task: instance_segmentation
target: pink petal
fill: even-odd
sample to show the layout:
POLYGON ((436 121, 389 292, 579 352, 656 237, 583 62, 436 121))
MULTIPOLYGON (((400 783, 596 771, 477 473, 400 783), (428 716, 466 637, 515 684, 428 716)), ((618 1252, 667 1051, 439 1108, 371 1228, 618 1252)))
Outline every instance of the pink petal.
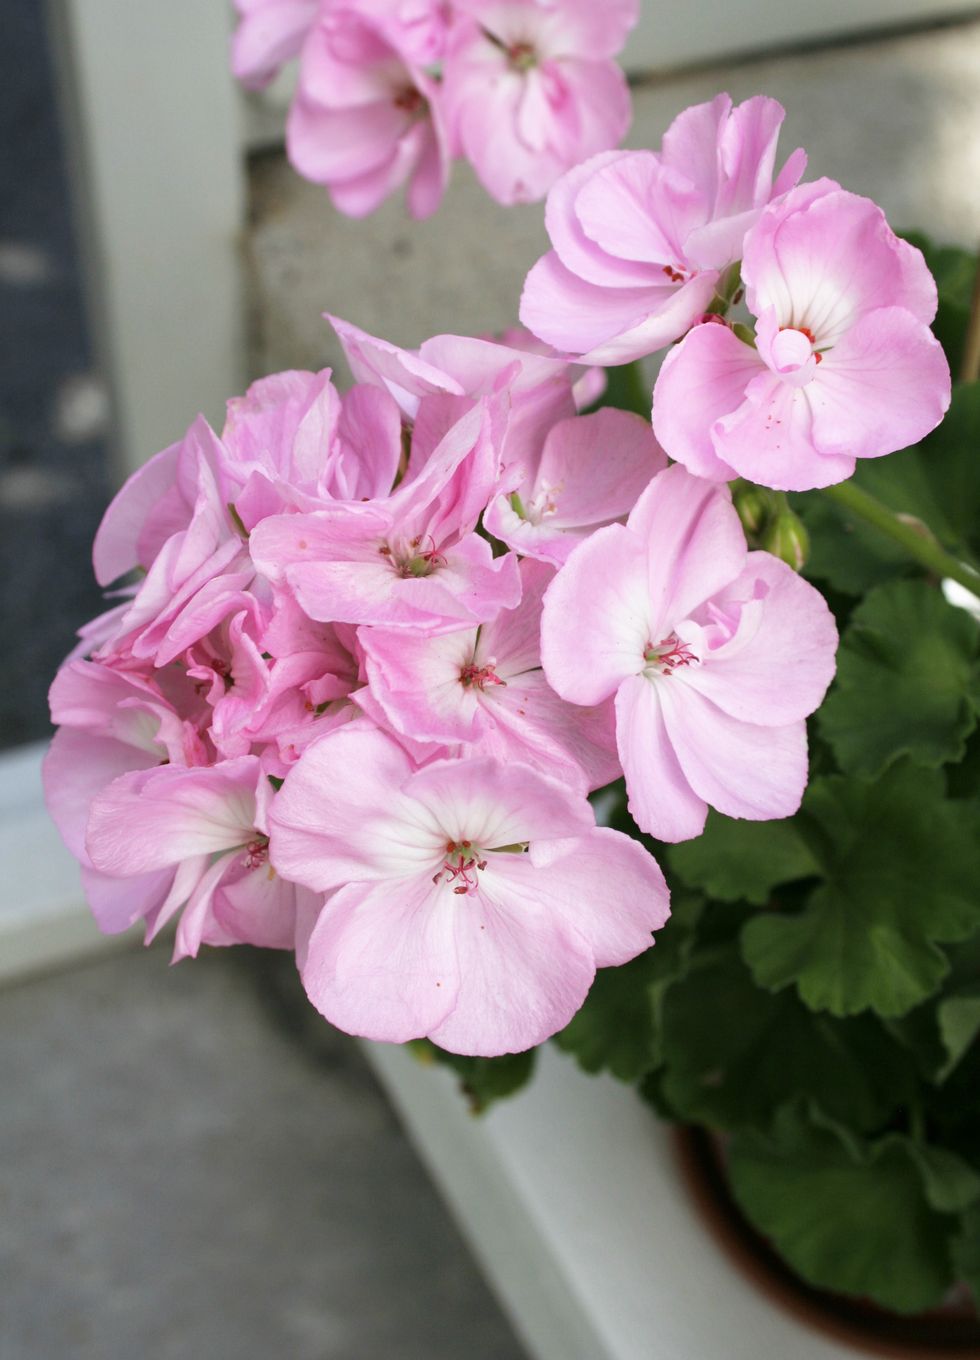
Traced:
MULTIPOLYGON (((558 918, 570 924, 590 944, 597 967, 620 965, 652 945, 652 932, 664 925, 669 915, 669 893, 662 872, 653 856, 628 835, 600 826, 573 841, 570 851, 549 861, 532 879, 528 866, 517 864, 509 871, 511 879, 528 876, 528 890, 541 902, 547 904, 558 918)), ((533 845, 529 857, 532 866, 535 858, 533 845)))
POLYGON ((624 526, 612 525, 599 530, 580 544, 545 593, 541 630, 542 661, 548 681, 561 697, 579 705, 595 705, 613 694, 623 680, 643 670, 643 651, 650 642, 650 617, 646 557, 642 542, 624 526))
POLYGON ((658 681, 637 674, 625 680, 616 695, 617 741, 620 759, 625 774, 629 810, 639 828, 661 841, 674 842, 690 839, 702 834, 707 814, 707 804, 693 789, 679 763, 665 725, 660 702, 661 690, 658 681))
POLYGON ((951 391, 949 367, 941 346, 925 325, 900 308, 884 308, 861 317, 831 350, 825 353, 809 392, 812 411, 814 444, 821 455, 877 457, 915 444, 939 424, 949 406, 951 391))
POLYGON ((256 783, 260 773, 258 759, 247 755, 210 769, 184 770, 170 766, 120 776, 93 802, 86 843, 93 865, 102 872, 117 875, 140 874, 196 856, 227 850, 245 843, 254 827, 256 783))
POLYGON ((738 721, 721 710, 677 676, 664 677, 659 690, 665 728, 682 771, 696 793, 715 808, 729 817, 763 820, 788 817, 798 810, 807 779, 807 747, 805 723, 801 721, 776 728, 738 721))
POLYGON ((454 921, 460 983, 456 1004, 444 1019, 427 1032, 436 1044, 454 1052, 486 1056, 522 1051, 544 1041, 568 1022, 581 1005, 594 977, 595 968, 588 942, 537 898, 537 879, 548 871, 536 871, 516 860, 512 863, 496 865, 482 873, 479 893, 459 900, 454 921))
POLYGON ((843 480, 853 472, 855 460, 849 453, 823 452, 815 446, 813 420, 815 401, 819 400, 818 378, 803 387, 794 387, 769 372, 758 375, 748 386, 744 403, 731 414, 720 418, 713 428, 713 440, 719 455, 740 475, 761 485, 781 490, 806 490, 829 485, 843 480))
POLYGON ((726 325, 703 324, 694 327, 677 347, 667 354, 656 382, 653 395, 653 429, 670 457, 682 463, 695 475, 715 481, 727 481, 733 476, 733 469, 717 455, 711 431, 720 418, 739 409, 745 398, 745 390, 750 380, 765 368, 763 362, 755 349, 739 340, 726 325))
POLYGON ((835 622, 821 594, 784 563, 764 552, 751 552, 741 575, 711 602, 722 610, 728 600, 758 599, 758 617, 744 640, 740 628, 731 640, 706 655, 702 664, 686 669, 682 680, 735 719, 769 727, 798 722, 817 709, 835 672, 837 633, 835 622))
POLYGON ((421 871, 421 867, 439 863, 442 836, 419 825, 417 814, 401 792, 414 767, 409 755, 391 738, 363 719, 334 730, 314 745, 308 747, 286 777, 269 813, 271 863, 283 877, 319 892, 348 883, 378 878, 395 879, 421 871))
POLYGON ((683 467, 675 464, 654 477, 629 516, 627 527, 647 545, 649 617, 651 631, 644 645, 655 644, 698 606, 738 576, 744 565, 747 551, 744 533, 727 489, 693 476, 683 467))
POLYGON ((412 878, 343 887, 327 901, 309 938, 302 980, 312 1004, 333 1024, 348 1033, 380 1041, 403 1042, 429 1034, 439 1027, 454 1005, 461 985, 454 917, 472 908, 470 902, 449 901, 427 874, 412 878))

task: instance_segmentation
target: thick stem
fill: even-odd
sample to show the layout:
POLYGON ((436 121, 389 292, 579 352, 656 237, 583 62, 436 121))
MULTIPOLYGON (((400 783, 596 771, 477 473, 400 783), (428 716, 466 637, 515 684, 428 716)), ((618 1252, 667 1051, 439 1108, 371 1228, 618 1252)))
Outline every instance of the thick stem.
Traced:
POLYGON ((980 573, 944 550, 934 538, 925 536, 913 525, 905 522, 886 506, 854 483, 850 481, 824 488, 823 493, 897 542, 914 558, 939 577, 953 579, 976 595, 980 595, 980 573))

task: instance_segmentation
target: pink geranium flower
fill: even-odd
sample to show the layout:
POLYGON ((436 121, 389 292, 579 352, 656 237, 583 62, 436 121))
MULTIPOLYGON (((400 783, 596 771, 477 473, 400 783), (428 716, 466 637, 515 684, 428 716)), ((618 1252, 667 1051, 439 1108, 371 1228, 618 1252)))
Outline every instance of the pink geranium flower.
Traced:
POLYGON ((439 635, 372 628, 359 629, 370 689, 391 729, 412 743, 435 743, 438 747, 461 748, 467 755, 490 755, 505 761, 516 760, 589 790, 610 782, 619 776, 611 705, 588 709, 567 704, 548 686, 541 668, 539 632, 543 594, 554 572, 542 563, 526 558, 521 564, 522 598, 519 605, 480 627, 439 635))
POLYGON ((638 16, 638 0, 560 0, 457 0, 459 16, 451 33, 445 72, 446 107, 453 134, 488 192, 504 204, 541 199, 559 175, 581 160, 617 144, 628 129, 631 114, 625 76, 613 60, 638 16))
POLYGON ((618 746, 632 814, 640 827, 661 840, 678 841, 699 835, 710 805, 729 816, 759 820, 789 816, 798 808, 807 778, 806 716, 817 707, 834 673, 836 628, 821 595, 779 560, 763 552, 747 552, 741 525, 727 493, 674 466, 656 476, 624 525, 603 527, 577 548, 546 593, 542 622, 542 654, 546 676, 558 694, 576 704, 597 704, 615 694, 618 746))
POLYGON ((682 112, 664 135, 662 151, 609 151, 575 167, 550 191, 545 220, 553 249, 530 270, 521 301, 521 321, 545 341, 590 363, 619 364, 656 351, 684 334, 710 303, 723 270, 741 257, 743 237, 768 202, 795 184, 806 163, 801 150, 793 153, 774 182, 776 145, 785 110, 774 100, 756 96, 733 109, 728 95, 682 112))
POLYGON ((263 947, 291 948, 295 937, 297 900, 308 896, 305 890, 274 875, 269 866, 266 812, 273 791, 261 760, 248 755, 210 768, 182 769, 170 765, 121 775, 92 800, 85 843, 93 867, 109 879, 122 880, 119 892, 129 892, 129 923, 146 918, 149 940, 183 907, 176 938, 175 958, 197 955, 201 944, 248 943, 263 947), (139 888, 152 882, 154 891, 139 888))
POLYGON ((414 217, 425 218, 436 210, 447 183, 449 162, 437 86, 408 53, 399 48, 399 33, 345 4, 328 8, 317 20, 303 46, 297 91, 287 121, 287 150, 291 163, 307 179, 326 186, 337 209, 356 218, 374 211, 384 199, 406 182, 408 209, 414 217))
POLYGON ((483 520, 486 528, 517 552, 560 567, 577 544, 596 528, 627 515, 654 474, 666 466, 666 459, 646 421, 636 415, 613 408, 605 408, 590 415, 563 420, 551 426, 541 446, 527 450, 524 460, 505 470, 501 479, 503 490, 491 501, 483 520))
POLYGON ((310 747, 287 777, 271 814, 271 855, 278 872, 330 897, 309 937, 301 975, 313 1004, 333 1023, 350 1033, 397 1043, 425 1035, 449 1051, 486 1056, 528 1049, 564 1026, 582 1003, 598 967, 624 962, 646 949, 668 914, 668 893, 654 858, 623 834, 597 827, 585 798, 526 766, 485 759, 439 762, 417 771, 407 753, 382 733, 354 724, 310 747))
POLYGON ((722 325, 698 325, 666 359, 654 392, 654 426, 668 453, 699 476, 725 480, 738 476, 781 490, 804 490, 840 482, 852 474, 858 457, 877 457, 914 444, 938 424, 950 401, 950 374, 943 351, 928 328, 936 310, 936 287, 919 251, 891 233, 880 207, 825 180, 798 188, 767 210, 746 240, 742 270, 749 307, 758 318, 753 346, 722 325))

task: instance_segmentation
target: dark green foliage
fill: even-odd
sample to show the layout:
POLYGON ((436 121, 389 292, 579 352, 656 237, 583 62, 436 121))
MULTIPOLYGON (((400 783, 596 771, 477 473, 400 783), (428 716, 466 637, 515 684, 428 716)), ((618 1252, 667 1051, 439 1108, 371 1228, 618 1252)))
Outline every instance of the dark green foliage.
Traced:
POLYGON ((490 1058, 470 1057, 447 1052, 426 1040, 416 1040, 409 1045, 422 1062, 437 1062, 450 1068, 458 1077, 461 1090, 466 1097, 474 1114, 481 1114, 494 1102, 517 1092, 530 1080, 536 1060, 536 1050, 490 1058))

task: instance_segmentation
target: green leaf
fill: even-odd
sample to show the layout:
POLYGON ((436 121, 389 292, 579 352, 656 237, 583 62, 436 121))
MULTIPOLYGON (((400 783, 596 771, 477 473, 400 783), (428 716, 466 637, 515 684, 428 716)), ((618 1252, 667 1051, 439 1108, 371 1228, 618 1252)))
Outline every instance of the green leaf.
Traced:
POLYGON ((737 1136, 731 1145, 729 1168, 734 1195, 745 1213, 799 1275, 816 1286, 871 1299, 900 1313, 913 1313, 937 1305, 953 1280, 949 1241, 957 1220, 934 1209, 928 1201, 921 1172, 908 1140, 892 1134, 877 1144, 864 1144, 830 1123, 789 1105, 780 1112, 769 1137, 750 1132, 737 1136))
POLYGON ((694 840, 670 847, 668 857, 670 867, 689 885, 701 889, 716 900, 728 902, 743 900, 760 906, 768 902, 773 886, 817 873, 817 864, 793 820, 757 822, 730 819, 711 811, 703 834, 694 840))
POLYGON ((841 1021, 808 1011, 790 990, 774 995, 757 988, 733 946, 699 958, 687 975, 666 994, 663 1011, 665 1068, 659 1086, 675 1117, 727 1129, 769 1124, 777 1108, 798 1094, 817 1100, 825 1110, 860 1129, 872 1129, 883 1124, 910 1094, 912 1077, 904 1050, 872 1016, 841 1021))
POLYGON ((925 1144, 908 1138, 905 1142, 907 1152, 919 1169, 926 1198, 931 1207, 941 1212, 956 1213, 966 1210, 980 1197, 980 1175, 960 1157, 944 1147, 925 1144))
POLYGON ((493 1102, 516 1093, 531 1079, 538 1051, 533 1049, 520 1053, 489 1058, 483 1057, 468 1057, 448 1052, 423 1039, 410 1042, 409 1047, 423 1063, 435 1062, 450 1067, 458 1076, 461 1090, 468 1100, 473 1114, 482 1114, 493 1102))
POLYGON ((657 932, 654 946, 624 966, 599 970, 584 1004, 566 1028, 553 1037, 557 1046, 574 1055, 581 1067, 591 1074, 605 1069, 621 1080, 633 1083, 658 1065, 662 1058, 660 1018, 663 997, 670 985, 685 973, 702 905, 700 899, 674 895, 670 920, 657 932))
POLYGON ((937 1073, 937 1079, 942 1082, 952 1073, 980 1033, 980 982, 960 992, 943 998, 937 1007, 937 1017, 940 1036, 945 1049, 946 1059, 937 1073))
POLYGON ((969 614, 948 604, 939 591, 920 581, 896 581, 873 589, 853 614, 839 649, 837 677, 817 719, 820 734, 830 743, 844 773, 874 776, 902 755, 910 755, 917 763, 933 766, 964 757, 966 739, 976 726, 980 686, 977 675, 977 654, 980 649, 980 629, 969 614))
POLYGON ((952 1244, 952 1255, 955 1270, 958 1278, 966 1282, 973 1294, 977 1307, 980 1308, 980 1206, 975 1206, 963 1216, 960 1231, 952 1244))
POLYGON ((802 911, 793 914, 759 913, 742 928, 742 954, 759 986, 775 991, 794 984, 806 1006, 844 1017, 871 1008, 884 1017, 900 1017, 932 993, 949 970, 949 962, 937 943, 964 939, 980 928, 980 807, 943 798, 943 774, 902 763, 894 766, 874 785, 833 775, 813 781, 805 797, 801 816, 825 880, 808 898, 802 911))
POLYGON ((605 368, 606 386, 605 391, 589 410, 594 410, 606 407, 613 407, 637 414, 649 421, 652 405, 652 386, 645 375, 643 367, 639 359, 629 363, 605 368))

